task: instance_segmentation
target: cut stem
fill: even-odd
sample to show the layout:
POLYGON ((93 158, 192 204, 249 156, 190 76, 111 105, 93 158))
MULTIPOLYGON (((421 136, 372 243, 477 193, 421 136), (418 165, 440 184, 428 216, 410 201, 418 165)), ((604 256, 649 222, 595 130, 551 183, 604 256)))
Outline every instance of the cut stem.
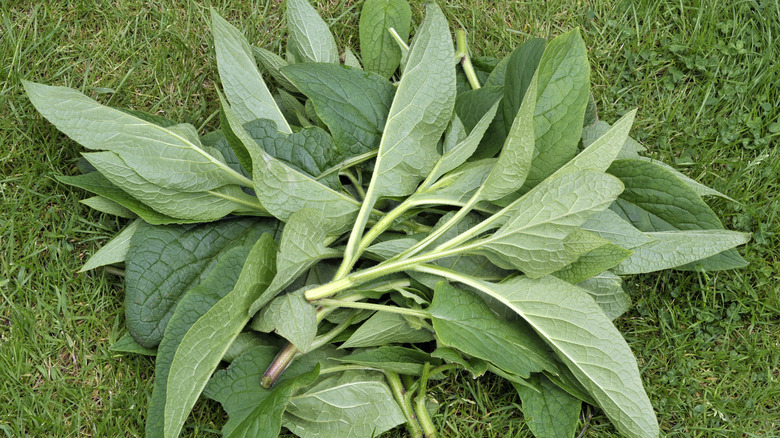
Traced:
POLYGON ((426 438, 437 438, 437 431, 428 413, 426 404, 427 400, 427 383, 430 376, 430 363, 425 363, 419 382, 419 386, 415 400, 414 411, 421 427, 426 438))
POLYGON ((465 74, 471 86, 474 90, 481 88, 477 76, 470 59, 466 38, 466 33, 464 29, 456 29, 456 42, 457 52, 461 57, 461 63, 465 74))
POLYGON ((410 436, 414 438, 423 438, 423 433, 415 416, 410 401, 407 397, 407 393, 397 373, 385 371, 386 378, 396 400, 401 409, 406 421, 406 426, 410 436))
POLYGON ((261 386, 267 389, 271 387, 278 379, 284 371, 291 363, 298 352, 298 349, 293 344, 288 343, 277 355, 263 375, 261 379, 261 386))

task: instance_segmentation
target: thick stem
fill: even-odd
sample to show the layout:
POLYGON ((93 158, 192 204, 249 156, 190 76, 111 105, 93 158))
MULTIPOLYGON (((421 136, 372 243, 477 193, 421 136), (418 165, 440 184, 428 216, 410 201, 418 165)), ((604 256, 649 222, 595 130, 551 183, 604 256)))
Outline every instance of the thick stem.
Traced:
POLYGON ((423 371, 419 381, 420 382, 415 404, 414 410, 426 438, 433 438, 437 437, 437 431, 427 411, 426 403, 427 401, 427 384, 430 374, 430 363, 426 363, 423 368, 423 371))
POLYGON ((465 30, 459 28, 456 32, 456 39, 457 53, 462 54, 461 63, 465 74, 473 90, 481 88, 477 77, 469 56, 465 30))
POLYGON ((398 374, 393 372, 386 371, 385 374, 389 385, 397 402, 401 409, 406 420, 406 427, 411 437, 416 438, 423 438, 423 433, 415 417, 413 409, 406 396, 406 392, 398 374))
POLYGON ((267 389, 272 386, 290 364, 299 350, 292 344, 288 343, 277 355, 263 375, 261 379, 261 386, 267 389))

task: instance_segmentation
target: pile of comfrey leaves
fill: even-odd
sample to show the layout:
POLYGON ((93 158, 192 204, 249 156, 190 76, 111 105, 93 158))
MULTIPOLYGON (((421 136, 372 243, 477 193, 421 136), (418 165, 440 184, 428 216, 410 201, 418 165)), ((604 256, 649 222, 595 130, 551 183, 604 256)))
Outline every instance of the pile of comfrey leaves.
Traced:
POLYGON ((200 396, 218 400, 230 416, 222 431, 228 437, 276 436, 284 428, 301 437, 371 437, 403 424, 411 437, 435 437, 435 402, 426 395, 428 382, 456 373, 467 379, 492 373, 513 383, 530 429, 539 437, 574 436, 584 402, 599 408, 625 437, 653 437, 660 434, 652 406, 643 388, 635 358, 612 322, 631 305, 620 276, 673 268, 715 270, 745 266, 735 247, 749 240, 745 234, 726 230, 701 196, 722 195, 639 153, 643 148, 628 136, 635 112, 630 111, 612 125, 598 120, 590 90, 586 49, 577 29, 549 41, 530 39, 502 60, 468 56, 463 30, 452 34, 438 5, 427 3, 424 21, 412 31, 410 7, 404 0, 366 0, 360 19, 360 58, 344 47, 343 60, 328 27, 306 0, 287 0, 286 13, 289 30, 285 57, 249 44, 237 29, 212 11, 212 27, 221 87, 220 130, 202 136, 191 126, 148 114, 108 108, 69 88, 24 83, 31 102, 53 125, 88 149, 82 174, 61 180, 96 194, 83 202, 101 211, 132 219, 128 226, 88 261, 85 270, 107 265, 125 275, 127 334, 113 349, 156 355, 154 390, 148 408, 147 435, 176 437, 200 396))

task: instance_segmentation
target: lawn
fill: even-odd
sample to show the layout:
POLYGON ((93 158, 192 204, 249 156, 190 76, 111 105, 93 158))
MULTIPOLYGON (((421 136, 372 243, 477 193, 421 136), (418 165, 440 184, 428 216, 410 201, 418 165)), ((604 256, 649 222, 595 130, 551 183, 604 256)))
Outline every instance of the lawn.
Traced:
MULTIPOLYGON (((636 306, 616 322, 637 356, 645 385, 666 437, 780 436, 780 285, 780 149, 773 146, 780 136, 780 7, 777 1, 679 1, 675 0, 504 2, 480 0, 440 1, 451 23, 466 27, 474 55, 503 56, 529 36, 550 37, 579 26, 589 50, 593 90, 601 119, 612 122, 635 106, 639 111, 632 135, 648 148, 649 153, 735 200, 711 199, 710 204, 729 229, 753 233, 753 241, 739 250, 751 265, 739 271, 712 273, 671 272, 634 277, 628 284, 636 306)), ((122 279, 100 270, 81 275, 75 271, 124 224, 122 220, 92 211, 78 201, 88 195, 57 182, 57 175, 74 173, 81 148, 36 114, 21 88, 21 79, 77 88, 105 104, 160 114, 203 130, 217 126, 217 71, 207 23, 209 5, 243 29, 251 42, 278 52, 283 43, 280 0, 212 0, 180 2, 175 8, 164 0, 80 0, 40 2, 5 0, 0 5, 0 212, 0 436, 141 436, 155 364, 149 358, 117 354, 108 349, 124 332, 122 279)), ((435 420, 444 436, 504 437, 529 435, 511 387, 495 379, 472 380, 465 375, 439 382, 431 391, 440 404, 435 420)), ((359 1, 330 0, 318 8, 340 40, 356 48, 359 1)), ((200 403, 184 428, 186 436, 215 436, 225 419, 217 403, 200 403)), ((606 418, 597 411, 584 411, 581 425, 587 437, 617 436, 606 418)), ((423 1, 413 1, 414 20, 419 22, 423 1)))

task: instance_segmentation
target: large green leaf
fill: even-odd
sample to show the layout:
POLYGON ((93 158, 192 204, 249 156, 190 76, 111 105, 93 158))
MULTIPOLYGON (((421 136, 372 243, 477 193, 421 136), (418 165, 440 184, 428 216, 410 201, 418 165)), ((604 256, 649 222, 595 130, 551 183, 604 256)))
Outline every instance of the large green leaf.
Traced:
POLYGON ((169 437, 176 437, 209 378, 219 363, 224 354, 249 320, 248 310, 250 305, 272 280, 274 274, 276 249, 273 239, 269 234, 264 234, 252 248, 249 254, 233 289, 195 322, 182 338, 173 358, 167 383, 167 394, 164 413, 164 436, 169 437))
POLYGON ((407 60, 406 65, 391 107, 380 144, 378 155, 367 196, 367 202, 374 203, 379 197, 408 195, 413 192, 421 180, 425 178, 438 160, 437 144, 450 119, 455 100, 455 77, 453 45, 446 19, 436 3, 427 3, 425 20, 415 36, 407 60))
POLYGON ((725 230, 688 230, 645 233, 654 240, 633 249, 634 253, 613 270, 619 274, 633 274, 644 273, 673 268, 702 260, 748 242, 751 234, 725 230))
MULTIPOLYGON (((503 74, 503 86, 504 94, 502 115, 505 128, 508 132, 514 122, 529 89, 545 49, 546 40, 539 38, 531 38, 513 50, 507 58, 503 74)), ((534 90, 532 109, 536 107, 536 90, 534 90)), ((494 75, 494 81, 499 80, 494 75)))
POLYGON ((594 239, 592 233, 572 233, 591 215, 608 207, 624 189, 619 179, 598 171, 581 171, 566 173, 549 178, 508 207, 510 219, 493 234, 467 246, 486 256, 494 263, 505 268, 515 267, 533 278, 551 273, 573 262, 582 254, 604 244, 603 238, 594 239))
POLYGON ((258 197, 271 214, 283 221, 287 221, 292 214, 303 208, 311 208, 319 212, 324 217, 333 221, 334 227, 341 227, 345 229, 354 221, 354 217, 360 207, 359 203, 343 193, 332 190, 304 172, 292 168, 257 146, 255 140, 239 124, 230 107, 225 106, 223 110, 232 130, 252 155, 254 187, 258 197))
POLYGON ((301 388, 312 384, 319 375, 319 365, 313 370, 308 373, 293 377, 280 384, 276 385, 268 396, 261 401, 244 421, 239 424, 227 437, 232 438, 274 438, 279 435, 282 424, 282 417, 293 394, 301 388))
POLYGON ((166 405, 168 398, 168 383, 171 372, 171 366, 178 348, 184 336, 197 320, 211 309, 218 301, 232 290, 239 276, 244 263, 250 250, 248 246, 239 246, 226 251, 219 259, 217 264, 199 285, 191 289, 181 298, 166 327, 164 336, 157 349, 157 356, 155 364, 155 374, 154 387, 147 411, 146 435, 152 437, 160 437, 164 435, 165 418, 167 414, 166 405))
POLYGON ((288 54, 298 61, 303 62, 317 62, 338 63, 339 59, 337 45, 327 25, 307 0, 286 0, 286 17, 289 30, 288 45, 288 54))
POLYGON ((500 284, 482 281, 451 271, 433 267, 419 267, 420 271, 443 276, 474 288, 492 297, 511 309, 524 319, 550 346, 597 402, 620 432, 629 437, 657 437, 659 432, 652 406, 643 388, 636 360, 622 336, 588 293, 573 285, 549 276, 533 279, 523 276, 512 278, 500 284))
POLYGON ((553 273, 554 276, 573 284, 581 282, 594 276, 617 266, 631 255, 632 251, 610 243, 608 243, 584 253, 575 261, 571 264, 553 273))
POLYGON ((506 371, 524 378, 529 378, 531 373, 557 369, 551 359, 546 346, 527 324, 518 321, 510 322, 498 318, 478 295, 455 287, 440 281, 436 286, 433 302, 429 308, 437 339, 440 343, 457 349, 471 356, 486 360, 506 371))
POLYGON ((221 218, 232 212, 243 208, 248 204, 254 204, 258 210, 262 208, 255 198, 244 193, 238 185, 228 185, 205 191, 185 191, 158 186, 154 183, 143 178, 128 162, 115 152, 104 151, 83 154, 88 161, 92 165, 114 185, 121 188, 130 195, 157 211, 167 216, 181 218, 185 222, 195 221, 202 222, 210 222, 221 218))
POLYGON ((536 438, 570 438, 574 436, 579 420, 581 409, 581 401, 560 388, 542 375, 535 375, 524 385, 514 385, 522 401, 521 409, 527 424, 536 438))
POLYGON ((337 250, 327 247, 326 241, 331 225, 314 211, 310 209, 301 209, 290 217, 284 228, 280 242, 279 251, 276 261, 277 265, 276 274, 271 284, 251 307, 250 314, 257 312, 281 291, 288 286, 309 268, 322 259, 339 256, 341 253, 337 250))
POLYGON ((366 70, 376 73, 385 78, 390 78, 397 69, 401 60, 401 51, 388 29, 393 28, 404 42, 408 39, 411 22, 411 8, 406 0, 367 0, 363 5, 360 17, 359 32, 361 54, 366 70))
POLYGON ((613 211, 609 209, 596 213, 587 220, 581 227, 582 229, 593 232, 615 244, 627 249, 631 249, 649 242, 653 239, 646 234, 640 231, 613 211))
POLYGON ((534 120, 536 137, 534 159, 528 179, 528 187, 537 184, 575 156, 581 135, 581 129, 589 96, 589 66, 585 45, 578 30, 576 29, 554 39, 549 42, 539 63, 538 72, 538 94, 534 120))
POLYGON ((338 147, 339 156, 344 157, 365 153, 378 147, 395 91, 394 85, 375 74, 360 71, 333 64, 308 64, 289 65, 281 70, 313 103, 318 116, 329 127, 338 147))
POLYGON ((602 273, 577 284, 577 286, 588 292, 604 312, 612 321, 627 311, 631 305, 631 297, 624 291, 622 279, 616 275, 609 273, 602 273))
MULTIPOLYGON (((722 230, 723 226, 717 216, 707 205, 696 191, 669 169, 654 162, 638 159, 616 160, 610 167, 608 171, 622 180, 626 188, 624 192, 610 208, 642 231, 711 230, 722 230)), ((747 263, 734 248, 719 254, 676 268, 687 269, 721 270, 745 267, 747 263)))
POLYGON ((233 219, 210 224, 173 226, 155 226, 141 224, 133 237, 126 257, 125 312, 129 330, 140 343, 147 347, 154 347, 160 342, 166 325, 179 299, 186 291, 202 282, 226 251, 233 247, 251 245, 264 233, 276 234, 280 226, 276 220, 233 219))
POLYGON ((389 388, 382 377, 364 373, 345 373, 341 376, 335 376, 322 381, 303 393, 293 397, 283 418, 283 425, 301 438, 328 437, 353 438, 368 438, 376 436, 404 422, 404 417, 389 388))
POLYGON ((112 151, 122 158, 133 171, 146 181, 159 187, 178 191, 199 192, 233 184, 246 184, 247 180, 226 164, 206 151, 200 143, 192 125, 178 125, 167 128, 100 104, 79 92, 66 87, 47 86, 30 82, 23 82, 29 98, 38 111, 61 131, 88 149, 112 151))
POLYGON ((241 124, 258 119, 269 119, 275 122, 278 130, 288 133, 292 132, 264 82, 258 69, 251 49, 246 39, 241 32, 221 17, 212 8, 211 16, 218 70, 224 91, 231 105, 241 124))

